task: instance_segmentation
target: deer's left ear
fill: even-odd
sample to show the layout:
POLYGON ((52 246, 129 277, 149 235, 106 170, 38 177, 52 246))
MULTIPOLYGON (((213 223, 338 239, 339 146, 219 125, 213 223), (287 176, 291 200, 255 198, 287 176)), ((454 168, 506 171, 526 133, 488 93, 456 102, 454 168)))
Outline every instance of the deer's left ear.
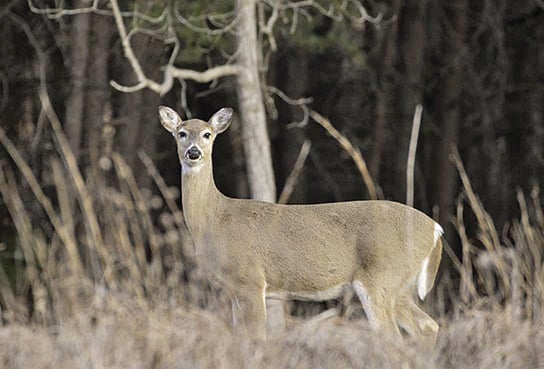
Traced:
POLYGON ((179 128, 182 124, 182 120, 178 113, 172 109, 168 107, 164 106, 159 106, 158 110, 161 123, 165 129, 174 134, 176 133, 179 128))
POLYGON ((209 121, 209 124, 216 135, 217 134, 224 132, 230 125, 232 119, 233 113, 233 108, 222 108, 211 117, 209 121))

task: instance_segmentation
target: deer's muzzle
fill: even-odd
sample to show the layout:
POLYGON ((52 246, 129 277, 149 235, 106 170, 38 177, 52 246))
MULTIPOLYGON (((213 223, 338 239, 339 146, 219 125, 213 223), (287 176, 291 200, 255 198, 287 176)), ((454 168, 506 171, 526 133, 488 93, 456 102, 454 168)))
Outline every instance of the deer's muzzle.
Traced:
POLYGON ((188 159, 193 160, 197 160, 201 158, 202 157, 202 153, 199 148, 195 146, 191 146, 186 152, 185 155, 188 159))

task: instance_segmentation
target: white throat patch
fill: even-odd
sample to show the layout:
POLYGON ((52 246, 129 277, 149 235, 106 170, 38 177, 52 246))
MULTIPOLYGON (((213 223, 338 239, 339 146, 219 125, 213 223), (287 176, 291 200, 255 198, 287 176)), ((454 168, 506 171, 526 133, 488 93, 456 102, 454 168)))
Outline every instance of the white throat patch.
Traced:
POLYGON ((204 164, 202 161, 201 163, 200 163, 196 165, 190 165, 182 164, 182 174, 198 174, 201 170, 204 164))

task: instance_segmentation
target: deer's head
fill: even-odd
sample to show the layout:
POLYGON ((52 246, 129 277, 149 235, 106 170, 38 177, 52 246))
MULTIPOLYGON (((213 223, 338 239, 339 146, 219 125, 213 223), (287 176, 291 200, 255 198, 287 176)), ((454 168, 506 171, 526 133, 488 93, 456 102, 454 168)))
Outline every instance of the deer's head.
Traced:
POLYGON ((197 119, 183 121, 177 112, 170 108, 165 106, 159 106, 159 113, 160 119, 162 126, 173 135, 177 143, 179 160, 185 169, 200 167, 205 161, 211 160, 213 143, 217 135, 225 131, 230 125, 233 113, 233 109, 229 108, 222 108, 212 116, 208 122, 197 119))

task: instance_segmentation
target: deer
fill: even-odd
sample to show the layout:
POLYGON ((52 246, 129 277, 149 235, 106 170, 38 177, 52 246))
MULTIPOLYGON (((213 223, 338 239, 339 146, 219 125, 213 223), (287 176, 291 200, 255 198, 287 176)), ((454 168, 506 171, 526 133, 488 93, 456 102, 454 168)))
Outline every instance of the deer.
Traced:
POLYGON ((405 335, 422 337, 434 345, 439 328, 438 324, 415 303, 415 293, 422 301, 433 287, 441 259, 443 229, 438 223, 420 211, 400 203, 383 200, 370 200, 315 204, 283 205, 248 199, 231 198, 222 194, 216 187, 213 176, 212 151, 215 138, 230 126, 233 115, 233 108, 221 108, 207 122, 199 119, 183 120, 175 110, 161 105, 158 109, 161 125, 175 137, 182 174, 182 207, 187 227, 200 261, 232 290, 232 313, 235 326, 244 326, 259 337, 266 339, 266 299, 321 301, 341 297, 350 291, 355 293, 373 330, 385 332, 399 338, 405 335))

